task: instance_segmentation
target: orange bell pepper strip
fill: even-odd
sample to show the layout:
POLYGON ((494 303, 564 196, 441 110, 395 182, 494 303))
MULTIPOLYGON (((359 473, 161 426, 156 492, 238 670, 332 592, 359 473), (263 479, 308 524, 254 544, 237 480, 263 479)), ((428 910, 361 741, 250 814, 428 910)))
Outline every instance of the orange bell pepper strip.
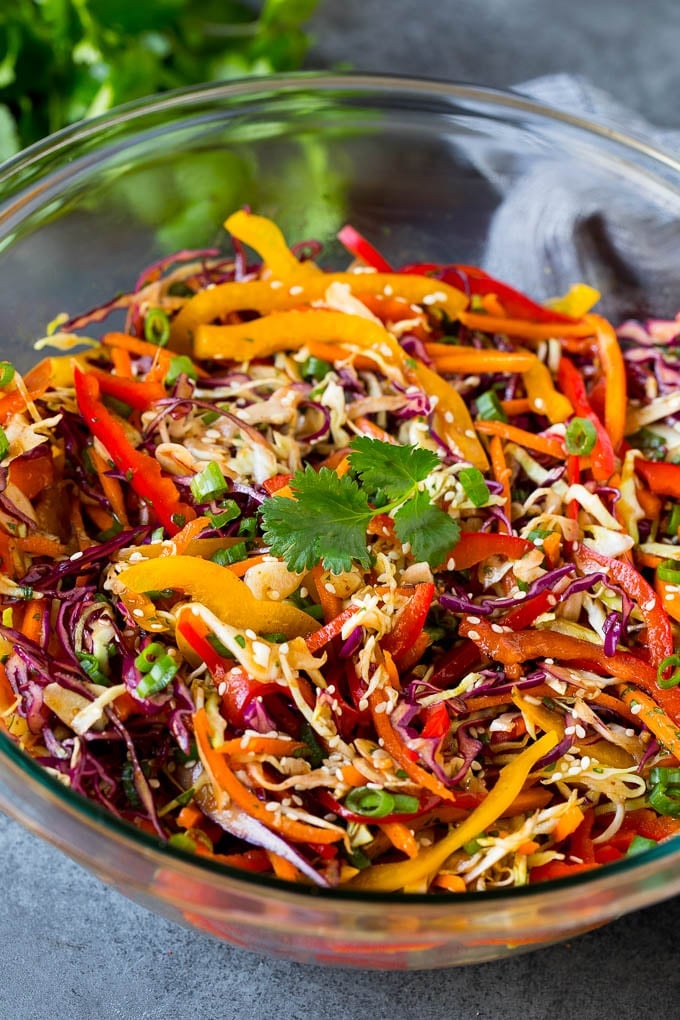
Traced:
POLYGON ((537 360, 534 354, 527 351, 509 352, 490 349, 480 350, 470 347, 460 347, 442 343, 426 342, 425 347, 428 354, 433 360, 438 371, 452 373, 477 373, 484 372, 519 373, 529 371, 537 360))
MULTIPOLYGON (((236 628, 251 629, 258 633, 280 632, 288 638, 310 635, 318 626, 317 622, 309 615, 287 603, 257 599, 245 583, 228 568, 211 561, 184 555, 157 558, 136 563, 128 567, 118 575, 118 582, 138 597, 149 591, 177 590, 187 595, 194 601, 203 605, 223 622, 236 628)), ((134 615, 139 625, 146 628, 149 615, 134 615)), ((153 615, 153 606, 150 602, 150 615, 153 615)))
MULTIPOLYGON (((636 686, 625 686, 621 692, 621 697, 624 702, 634 713, 639 721, 645 724, 658 740, 676 759, 680 760, 680 738, 678 728, 680 720, 680 711, 673 713, 666 711, 660 711, 658 701, 641 690, 636 686)), ((662 693, 673 693, 677 689, 673 689, 662 693)))
POLYGON ((635 470, 644 480, 646 484, 652 492, 658 495, 671 497, 675 499, 680 499, 680 465, 659 461, 649 461, 641 457, 635 457, 635 470))
POLYGON ((624 359, 616 333, 611 324, 600 315, 589 314, 584 317, 584 321, 591 326, 597 339, 601 373, 606 382, 604 397, 604 423, 614 450, 618 450, 624 435, 627 403, 627 385, 624 359))
POLYGON ((205 709, 200 709, 193 716, 194 731, 201 760, 211 780, 218 805, 225 795, 248 814, 265 825, 270 829, 279 832, 294 842, 327 844, 337 842, 345 837, 343 831, 336 828, 331 829, 319 827, 287 817, 283 812, 273 812, 267 810, 264 802, 259 800, 255 794, 237 778, 224 757, 211 746, 209 724, 205 709))
POLYGON ((650 654, 651 665, 658 668, 659 664, 674 653, 674 644, 670 621, 656 592, 631 563, 605 556, 588 547, 579 545, 573 555, 574 561, 583 573, 605 571, 637 605, 647 628, 647 642, 650 654))
POLYGON ((559 322, 555 321, 545 323, 533 322, 522 319, 491 316, 487 314, 464 311, 459 316, 461 323, 471 329, 478 330, 489 333, 497 333, 529 339, 540 340, 567 337, 585 337, 590 336, 594 333, 593 325, 586 321, 559 322))
POLYGON ((565 459, 565 449, 562 441, 556 437, 552 437, 532 433, 504 422, 495 420, 479 420, 475 422, 475 430, 481 434, 498 436, 519 446, 534 450, 560 460, 565 459))
POLYGON ((433 845, 421 850, 416 857, 404 862, 376 865, 365 869, 345 884, 347 888, 386 892, 395 891, 423 881, 431 880, 449 857, 466 843, 485 831, 504 813, 521 792, 532 769, 541 758, 557 744, 557 735, 547 732, 538 740, 528 746, 502 769, 493 788, 482 801, 461 824, 433 845))
POLYGON ((129 477, 131 486, 141 498, 148 502, 152 510, 171 535, 176 534, 185 521, 196 516, 193 508, 181 502, 179 492, 174 482, 162 473, 160 465, 155 458, 135 448, 130 442, 122 425, 108 410, 100 400, 100 386, 98 380, 89 373, 84 373, 75 365, 74 370, 74 382, 76 397, 80 413, 92 434, 103 444, 118 470, 129 477))
POLYGON ((522 373, 524 385, 532 410, 547 417, 551 424, 561 423, 567 420, 573 412, 572 404, 566 396, 555 389, 550 371, 546 365, 536 359, 535 363, 529 370, 522 373))

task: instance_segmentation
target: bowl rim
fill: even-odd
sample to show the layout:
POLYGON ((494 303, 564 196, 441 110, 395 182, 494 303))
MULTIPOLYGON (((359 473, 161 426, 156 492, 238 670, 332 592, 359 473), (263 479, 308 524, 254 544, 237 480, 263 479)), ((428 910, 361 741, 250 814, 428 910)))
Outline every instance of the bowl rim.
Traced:
MULTIPOLYGON (((301 91, 314 91, 342 96, 410 96, 474 104, 567 126, 601 141, 612 142, 658 164, 680 176, 680 159, 643 138, 529 98, 517 90, 415 76, 368 73, 324 73, 305 71, 194 85, 134 100, 93 118, 68 126, 29 146, 0 165, 0 195, 10 193, 13 180, 31 168, 73 146, 95 138, 110 127, 124 125, 177 108, 190 111, 193 106, 217 100, 246 100, 266 91, 269 99, 301 91)), ((162 863, 179 864, 185 874, 208 878, 227 891, 237 886, 243 891, 265 889, 283 898, 311 902, 415 905, 438 912, 452 906, 451 893, 381 893, 301 885, 231 867, 177 848, 106 811, 103 807, 66 787, 26 753, 7 735, 0 731, 0 773, 8 761, 30 784, 30 793, 50 794, 77 816, 80 823, 116 837, 133 850, 143 849, 152 856, 160 855, 162 863)), ((521 900, 536 903, 562 899, 560 894, 585 887, 614 886, 631 871, 655 874, 657 865, 678 855, 680 839, 673 836, 652 850, 571 876, 537 884, 467 892, 455 905, 505 904, 521 900)), ((50 841, 50 834, 37 830, 13 804, 9 811, 23 825, 50 841)), ((0 215, 7 202, 0 199, 0 215)), ((58 842, 59 848, 68 853, 67 847, 58 842)))

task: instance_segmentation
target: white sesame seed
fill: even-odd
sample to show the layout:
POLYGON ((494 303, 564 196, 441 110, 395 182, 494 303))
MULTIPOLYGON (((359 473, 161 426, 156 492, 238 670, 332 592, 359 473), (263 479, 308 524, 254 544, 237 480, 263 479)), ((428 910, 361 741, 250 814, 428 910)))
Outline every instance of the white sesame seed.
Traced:
POLYGON ((335 595, 336 593, 335 587, 334 587, 332 583, 328 582, 327 581, 324 585, 324 589, 331 594, 335 595))
POLYGON ((444 415, 444 418, 447 423, 452 424, 454 421, 454 416, 452 412, 450 411, 446 411, 444 415))
POLYGON ((300 285, 294 285, 289 288, 289 294, 292 296, 298 295, 302 293, 304 288, 300 285))
POLYGON ((273 813, 279 810, 280 806, 279 802, 266 802, 265 806, 265 810, 273 813))
POLYGON ((494 622, 491 626, 492 631, 495 633, 499 634, 503 633, 503 627, 495 623, 494 622))
POLYGON ((218 693, 221 697, 225 694, 227 687, 226 682, 222 681, 218 686, 218 693))
POLYGON ((473 616, 471 615, 467 618, 469 623, 475 625, 480 623, 481 622, 481 618, 477 616, 473 616))
POLYGON ((75 561, 79 559, 83 556, 83 552, 81 551, 77 551, 72 554, 69 558, 71 561, 75 561))
POLYGON ((300 592, 299 593, 301 598, 305 598, 307 597, 309 593, 307 588, 303 586, 303 587, 300 588, 300 592))
POLYGON ((591 765, 591 761, 590 757, 586 756, 584 756, 581 760, 581 765, 583 769, 587 769, 591 765))
POLYGON ((479 641, 480 640, 480 636, 478 632, 474 630, 470 630, 467 635, 471 640, 475 641, 479 641))
POLYGON ((140 608, 136 608, 132 610, 132 614, 136 617, 143 617, 144 615, 144 611, 140 608))
POLYGON ((576 736, 580 739, 584 739, 586 736, 586 729, 580 724, 575 727, 575 732, 576 736))
POLYGON ((455 569, 455 559, 451 556, 447 561, 446 565, 447 569, 447 570, 452 571, 455 569))
POLYGON ((638 715, 641 711, 642 707, 640 703, 633 702, 630 707, 631 714, 638 715))
POLYGON ((280 592, 275 589, 270 589, 269 594, 270 599, 274 601, 280 600, 281 596, 280 592))
POLYGON ((245 631, 245 635, 248 639, 252 640, 256 639, 257 636, 254 630, 250 629, 246 629, 245 631))

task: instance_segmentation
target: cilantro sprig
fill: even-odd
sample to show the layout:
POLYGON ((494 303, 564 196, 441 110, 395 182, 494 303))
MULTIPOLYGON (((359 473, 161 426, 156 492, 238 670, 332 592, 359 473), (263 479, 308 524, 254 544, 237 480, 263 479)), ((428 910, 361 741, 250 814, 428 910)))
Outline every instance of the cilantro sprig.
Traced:
POLYGON ((458 540, 460 532, 457 522, 430 500, 429 494, 421 485, 440 462, 434 453, 417 447, 395 445, 366 437, 357 437, 351 442, 349 456, 350 472, 342 477, 326 467, 316 471, 309 466, 295 474, 290 483, 295 500, 275 495, 265 501, 260 510, 264 537, 273 554, 283 559, 292 571, 303 572, 320 563, 334 574, 351 569, 354 561, 367 568, 372 563, 365 533, 371 520, 379 514, 390 514, 393 518, 396 535, 403 544, 409 543, 415 561, 426 561, 433 567, 440 565, 458 540))

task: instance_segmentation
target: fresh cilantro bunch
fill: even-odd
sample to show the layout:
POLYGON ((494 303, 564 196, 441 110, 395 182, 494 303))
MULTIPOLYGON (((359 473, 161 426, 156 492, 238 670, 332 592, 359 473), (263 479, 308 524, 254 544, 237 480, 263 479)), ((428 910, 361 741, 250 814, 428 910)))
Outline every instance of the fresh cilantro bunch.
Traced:
POLYGON ((51 132, 80 119, 102 113, 116 105, 160 91, 199 82, 296 69, 302 63, 309 41, 303 27, 319 0, 263 0, 259 15, 253 15, 253 4, 236 0, 97 0, 10 0, 0 5, 0 160, 51 132))
POLYGON ((457 522, 431 501, 421 484, 440 463, 435 453, 413 446, 399 446, 366 437, 355 437, 350 446, 350 472, 341 477, 327 467, 316 471, 310 467, 296 473, 290 484, 296 500, 273 495, 261 507, 264 537, 273 554, 285 560, 290 570, 302 573, 321 562, 325 569, 338 573, 351 569, 354 561, 367 568, 371 561, 366 539, 367 526, 378 514, 391 514, 396 534, 402 543, 409 543, 415 561, 426 561, 434 568, 442 563, 458 540, 460 532, 457 522))

